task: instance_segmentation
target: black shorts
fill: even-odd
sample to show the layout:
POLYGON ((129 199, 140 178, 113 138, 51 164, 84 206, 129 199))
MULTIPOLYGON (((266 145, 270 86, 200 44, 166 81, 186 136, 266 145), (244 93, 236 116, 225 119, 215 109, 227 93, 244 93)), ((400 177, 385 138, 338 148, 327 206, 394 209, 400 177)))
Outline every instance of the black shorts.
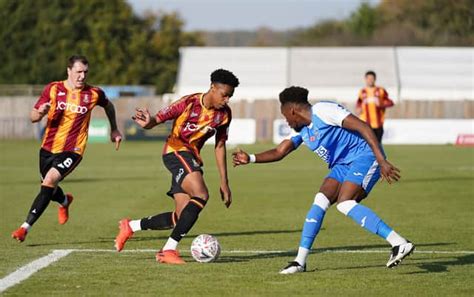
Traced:
POLYGON ((40 150, 40 156, 39 167, 42 179, 46 176, 47 172, 52 168, 56 169, 60 172, 61 176, 61 180, 74 170, 81 161, 83 156, 73 152, 63 152, 54 154, 42 148, 40 150))
POLYGON ((192 172, 198 171, 202 173, 201 166, 192 153, 185 151, 181 151, 179 152, 174 152, 163 155, 163 162, 166 167, 172 174, 171 187, 167 194, 169 196, 173 198, 175 193, 186 193, 181 186, 182 182, 187 175, 192 172))
POLYGON ((382 144, 382 140, 383 134, 384 132, 383 127, 378 127, 380 128, 372 128, 373 131, 376 137, 380 144, 381 142, 382 144))

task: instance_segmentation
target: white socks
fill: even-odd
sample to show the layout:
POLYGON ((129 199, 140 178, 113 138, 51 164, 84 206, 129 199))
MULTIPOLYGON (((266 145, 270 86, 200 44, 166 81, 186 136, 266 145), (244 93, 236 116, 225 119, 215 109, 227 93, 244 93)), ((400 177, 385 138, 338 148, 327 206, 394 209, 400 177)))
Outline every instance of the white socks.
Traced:
POLYGON ((178 242, 172 238, 170 236, 169 238, 162 250, 164 251, 167 250, 176 250, 177 248, 178 242))
POLYGON ((399 235, 399 234, 394 231, 391 231, 387 237, 386 240, 390 243, 392 247, 407 243, 406 239, 405 239, 399 235))
POLYGON ((300 265, 304 266, 306 262, 307 257, 309 254, 310 250, 302 247, 299 247, 297 257, 296 255, 295 261, 299 263, 300 265))
POLYGON ((27 231, 31 231, 30 230, 32 226, 25 222, 20 226, 23 228, 27 230, 27 231))
POLYGON ((133 232, 135 232, 141 230, 141 226, 140 221, 142 220, 131 220, 129 223, 129 225, 133 232))

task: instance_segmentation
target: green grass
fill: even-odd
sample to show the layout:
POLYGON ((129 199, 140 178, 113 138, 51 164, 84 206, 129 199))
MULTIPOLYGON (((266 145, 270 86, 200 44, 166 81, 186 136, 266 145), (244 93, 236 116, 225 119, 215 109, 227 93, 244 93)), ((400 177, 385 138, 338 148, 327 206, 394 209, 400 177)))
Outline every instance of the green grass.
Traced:
MULTIPOLYGON (((474 296, 474 254, 413 254, 400 267, 391 270, 384 268, 390 249, 383 240, 365 231, 334 209, 329 210, 308 264, 310 272, 291 276, 282 276, 277 273, 295 254, 304 217, 327 170, 325 165, 310 152, 302 148, 280 163, 248 166, 229 170, 234 203, 229 210, 225 208, 218 195, 218 178, 211 147, 203 150, 205 177, 212 197, 192 231, 180 245, 188 265, 176 267, 156 264, 153 253, 120 253, 74 252, 3 293, 7 296, 91 296, 143 296, 287 296, 292 295, 331 296, 474 296), (201 264, 192 261, 188 249, 192 238, 202 232, 217 235, 224 253, 217 263, 201 264), (350 254, 338 253, 321 253, 322 250, 387 250, 387 254, 371 253, 350 254), (227 250, 283 250, 289 253, 245 254, 229 254, 227 250)), ((0 147, 0 278, 55 249, 112 249, 118 220, 124 217, 139 218, 172 209, 174 203, 165 195, 170 183, 170 175, 163 167, 161 159, 162 143, 139 143, 125 142, 118 153, 108 144, 90 144, 81 165, 61 185, 66 191, 74 193, 76 199, 71 209, 71 220, 64 226, 57 225, 56 206, 52 203, 35 226, 24 243, 19 244, 10 238, 10 233, 22 223, 38 188, 38 143, 30 141, 2 141, 0 147)), ((364 203, 376 211, 386 222, 415 243, 419 251, 473 251, 474 211, 474 149, 448 146, 387 146, 386 150, 390 160, 402 169, 402 181, 394 185, 379 183, 364 203)), ((170 231, 145 231, 137 234, 127 244, 126 249, 160 249, 170 231)), ((271 145, 243 147, 253 152, 264 149, 271 145)))

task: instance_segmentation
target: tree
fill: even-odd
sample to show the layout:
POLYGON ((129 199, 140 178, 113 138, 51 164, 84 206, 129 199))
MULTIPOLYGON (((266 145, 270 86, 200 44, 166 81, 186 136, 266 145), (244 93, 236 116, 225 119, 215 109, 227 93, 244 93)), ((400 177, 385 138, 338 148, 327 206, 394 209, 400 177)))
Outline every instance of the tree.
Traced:
POLYGON ((44 84, 50 81, 64 79, 67 57, 73 54, 82 54, 88 57, 90 64, 90 81, 96 84, 155 84, 160 92, 170 91, 174 83, 179 55, 179 46, 201 44, 198 36, 182 33, 182 22, 176 14, 162 14, 158 16, 151 15, 143 18, 136 16, 125 0, 90 0, 86 1, 74 0, 32 0, 18 1, 0 0, 0 55, 4 58, 0 73, 0 83, 13 83, 44 84))

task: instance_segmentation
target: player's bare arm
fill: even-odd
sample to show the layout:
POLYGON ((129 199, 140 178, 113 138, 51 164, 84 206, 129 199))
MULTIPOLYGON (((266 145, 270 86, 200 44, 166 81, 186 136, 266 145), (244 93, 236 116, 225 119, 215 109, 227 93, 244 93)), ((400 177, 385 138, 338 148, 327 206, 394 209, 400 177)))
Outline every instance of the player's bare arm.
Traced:
POLYGON ((370 127, 365 123, 356 117, 351 114, 346 117, 343 122, 342 126, 347 129, 352 130, 359 132, 361 136, 365 139, 373 151, 381 170, 382 177, 387 180, 388 183, 392 183, 392 181, 398 181, 400 178, 400 170, 396 167, 386 160, 380 149, 377 139, 374 133, 370 127))
POLYGON ((39 122, 49 111, 51 106, 52 105, 48 102, 43 104, 38 108, 40 109, 33 108, 30 114, 30 119, 32 123, 39 122))
POLYGON ((156 117, 152 116, 147 108, 136 108, 136 110, 135 114, 132 118, 138 125, 145 129, 150 129, 161 123, 161 122, 158 121, 156 117))
MULTIPOLYGON (((254 163, 266 163, 279 161, 284 158, 290 153, 294 150, 294 146, 291 140, 283 140, 278 146, 270 150, 255 154, 255 158, 254 163)), ((242 149, 237 149, 237 151, 233 153, 233 163, 234 167, 240 165, 245 165, 251 162, 250 156, 247 152, 240 150, 242 149)))
POLYGON ((104 108, 105 112, 110 124, 111 129, 111 133, 110 135, 111 141, 115 143, 115 149, 118 150, 122 139, 122 135, 120 131, 118 130, 116 120, 116 115, 114 105, 109 101, 107 105, 104 108))
POLYGON ((232 196, 230 188, 228 182, 227 168, 226 147, 225 140, 221 140, 216 143, 215 148, 215 153, 216 161, 218 169, 220 176, 220 190, 221 198, 227 208, 231 206, 232 200, 232 196))

